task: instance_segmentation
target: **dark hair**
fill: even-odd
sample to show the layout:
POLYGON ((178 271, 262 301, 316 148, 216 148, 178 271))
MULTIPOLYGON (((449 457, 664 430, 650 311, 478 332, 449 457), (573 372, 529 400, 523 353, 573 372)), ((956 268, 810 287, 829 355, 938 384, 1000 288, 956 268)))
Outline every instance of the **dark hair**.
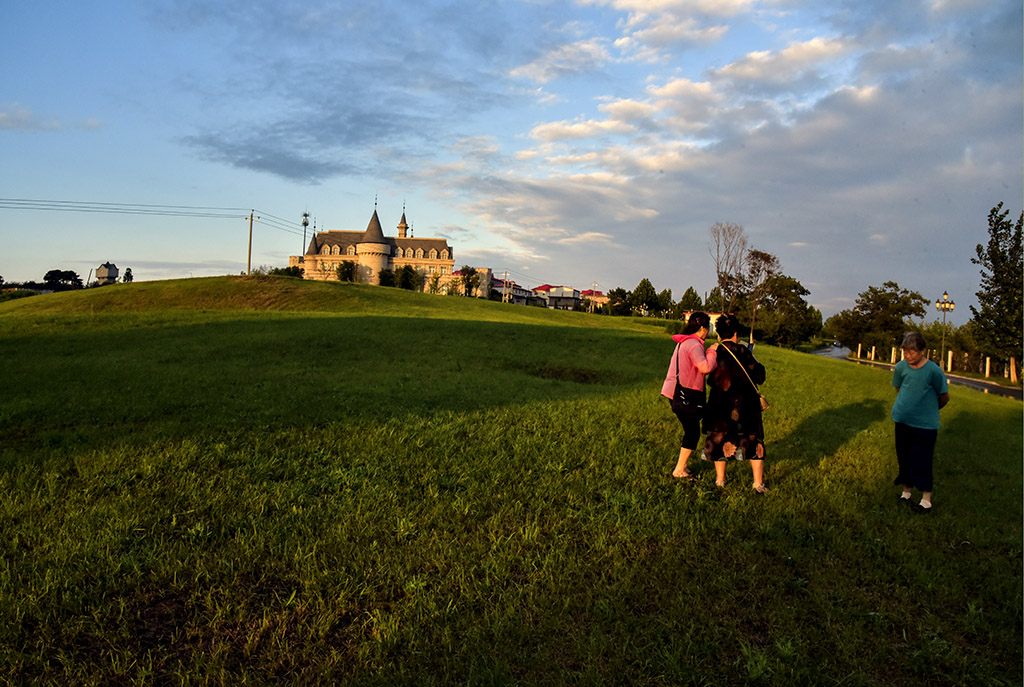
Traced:
POLYGON ((709 314, 697 311, 690 314, 688 321, 683 330, 682 333, 687 335, 696 333, 701 327, 708 329, 710 332, 710 319, 709 314))
POLYGON ((716 321, 716 330, 720 339, 725 340, 730 338, 740 330, 740 323, 735 315, 730 313, 719 316, 716 321))
POLYGON ((909 331, 904 334, 901 346, 901 348, 914 350, 919 352, 925 350, 926 346, 925 340, 922 334, 916 331, 909 331))

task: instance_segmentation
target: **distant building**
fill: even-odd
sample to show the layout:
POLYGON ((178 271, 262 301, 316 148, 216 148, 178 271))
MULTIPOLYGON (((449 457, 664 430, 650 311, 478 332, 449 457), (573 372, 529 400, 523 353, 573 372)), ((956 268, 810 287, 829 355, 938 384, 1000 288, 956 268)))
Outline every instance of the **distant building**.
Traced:
POLYGON ((105 262, 96 269, 96 279, 99 286, 116 283, 118 281, 119 271, 115 264, 105 262))
POLYGON ((609 302, 610 298, 602 293, 604 292, 597 290, 584 290, 580 292, 580 297, 582 301, 590 301, 590 305, 589 310, 592 312, 609 302))
POLYGON ((533 289, 533 294, 538 297, 544 299, 546 307, 552 309, 573 310, 578 308, 580 304, 580 292, 571 287, 563 286, 556 286, 545 284, 533 289))
POLYGON ((289 256, 289 267, 302 267, 304 279, 338 280, 338 267, 347 261, 355 264, 355 281, 370 284, 379 284, 381 270, 396 271, 407 265, 417 270, 421 277, 420 290, 429 290, 432 281, 439 291, 446 291, 453 278, 454 257, 452 249, 444 238, 414 238, 408 235, 408 226, 404 211, 398 226, 398 237, 384 237, 376 208, 365 231, 334 230, 318 232, 313 236, 304 254, 300 256, 289 256))
POLYGON ((524 287, 521 286, 512 280, 504 280, 495 277, 492 282, 492 287, 497 297, 504 302, 519 304, 527 304, 532 292, 524 287))

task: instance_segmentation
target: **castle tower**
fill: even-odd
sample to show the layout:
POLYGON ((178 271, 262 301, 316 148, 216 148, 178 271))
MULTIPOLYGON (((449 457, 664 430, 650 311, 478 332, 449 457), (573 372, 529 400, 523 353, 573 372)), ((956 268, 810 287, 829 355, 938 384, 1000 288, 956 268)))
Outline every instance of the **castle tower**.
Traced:
POLYGON ((400 222, 397 226, 398 232, 398 238, 406 238, 407 236, 408 225, 406 221, 406 216, 404 210, 400 222))
POLYGON ((387 269, 391 255, 391 246, 384 237, 377 213, 375 209, 367 228, 356 247, 359 263, 359 281, 370 284, 379 284, 379 273, 383 270, 387 269))

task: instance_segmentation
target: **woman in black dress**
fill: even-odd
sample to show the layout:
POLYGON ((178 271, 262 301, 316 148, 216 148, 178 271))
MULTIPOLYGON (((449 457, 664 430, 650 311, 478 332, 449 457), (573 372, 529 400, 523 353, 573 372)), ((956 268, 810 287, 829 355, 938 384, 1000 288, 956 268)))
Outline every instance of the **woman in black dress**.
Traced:
POLYGON ((763 482, 763 467, 765 452, 760 394, 754 385, 764 383, 766 371, 746 346, 738 342, 739 323, 734 314, 720 316, 716 321, 716 329, 721 341, 717 346, 717 367, 708 378, 710 388, 703 430, 708 434, 703 453, 703 459, 715 461, 717 486, 725 486, 726 460, 749 460, 752 468, 754 491, 762 494, 766 491, 763 482))

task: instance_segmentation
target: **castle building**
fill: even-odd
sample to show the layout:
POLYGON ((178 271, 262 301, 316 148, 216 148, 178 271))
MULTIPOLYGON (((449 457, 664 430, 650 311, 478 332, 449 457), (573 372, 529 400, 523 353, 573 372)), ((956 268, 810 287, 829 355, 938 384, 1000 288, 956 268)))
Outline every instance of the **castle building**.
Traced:
POLYGON ((445 238, 415 238, 409 235, 409 229, 404 211, 397 227, 398 237, 385 237, 375 208, 373 214, 365 231, 334 230, 318 232, 313 236, 304 254, 300 256, 289 256, 289 267, 302 267, 304 279, 339 280, 338 269, 346 260, 355 264, 355 281, 370 284, 379 284, 381 272, 385 270, 396 271, 409 264, 421 275, 420 289, 430 288, 431 283, 442 291, 453 280, 454 264, 453 251, 445 238))

